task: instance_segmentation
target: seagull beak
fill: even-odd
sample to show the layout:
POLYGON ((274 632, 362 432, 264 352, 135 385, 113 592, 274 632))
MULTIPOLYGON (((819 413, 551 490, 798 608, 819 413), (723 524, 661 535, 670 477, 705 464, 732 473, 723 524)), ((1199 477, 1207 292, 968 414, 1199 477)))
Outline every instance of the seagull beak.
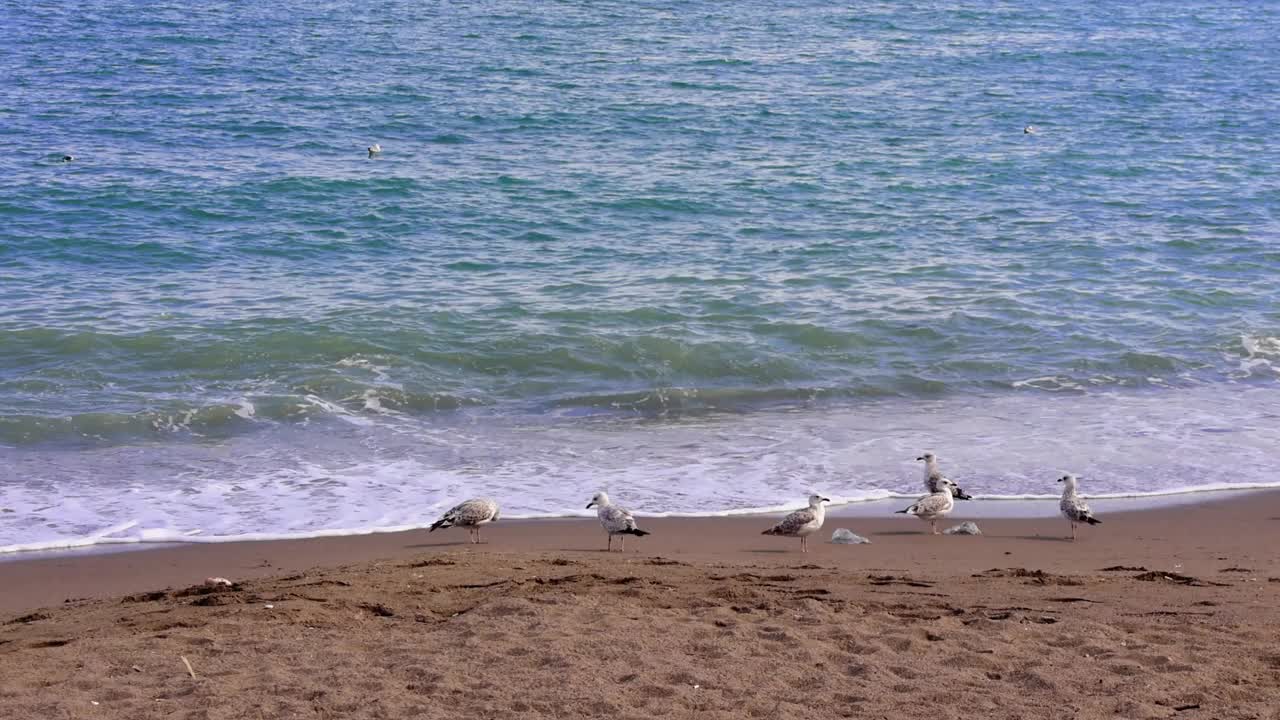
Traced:
POLYGON ((922 461, 926 459, 922 456, 915 459, 918 461, 922 461))
POLYGON ((826 497, 822 498, 821 497, 821 501, 826 502, 830 502, 832 501, 828 498, 824 498, 826 497))
POLYGON ((595 505, 595 501, 591 501, 586 507, 586 509, 589 509, 595 505))
POLYGON ((1059 478, 1058 477, 1057 482, 1063 482, 1064 480, 1064 478, 1059 478))

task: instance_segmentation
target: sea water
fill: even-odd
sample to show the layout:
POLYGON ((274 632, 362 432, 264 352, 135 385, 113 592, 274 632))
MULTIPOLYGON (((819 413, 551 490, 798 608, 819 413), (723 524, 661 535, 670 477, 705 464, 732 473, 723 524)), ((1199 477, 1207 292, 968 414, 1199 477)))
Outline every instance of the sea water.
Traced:
POLYGON ((1051 496, 1068 470, 1094 498, 1280 485, 1271 455, 1280 447, 1280 80, 1280 5, 1146 2, 682 2, 141 4, 93 0, 77 4, 0 2, 0 550, 106 543, 320 535, 421 526, 458 499, 494 495, 508 517, 578 514, 598 488, 647 515, 736 513, 799 506, 812 489, 843 503, 920 494, 918 454, 932 449, 948 474, 979 498, 1051 496))

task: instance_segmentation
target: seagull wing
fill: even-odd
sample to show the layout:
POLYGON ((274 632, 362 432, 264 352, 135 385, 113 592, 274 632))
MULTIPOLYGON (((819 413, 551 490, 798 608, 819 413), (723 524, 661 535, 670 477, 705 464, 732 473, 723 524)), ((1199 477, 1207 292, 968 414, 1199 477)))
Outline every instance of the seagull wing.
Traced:
POLYGON ((1088 522, 1093 519, 1092 512, 1087 503, 1078 497, 1074 497, 1063 501, 1061 507, 1063 514, 1070 520, 1077 522, 1088 522))
POLYGON ((816 521, 816 515, 809 509, 802 509, 787 515, 784 519, 768 530, 763 534, 779 535, 790 536, 799 533, 801 529, 810 524, 816 521))
POLYGON ((446 514, 453 517, 453 523, 460 525, 472 525, 497 518, 498 510, 496 502, 486 498, 476 498, 461 503, 446 514))
POLYGON ((636 521, 630 511, 616 506, 610 506, 602 510, 599 516, 603 527, 610 533, 620 533, 625 531, 637 529, 636 521))
POLYGON ((905 511, 909 514, 920 516, 931 516, 947 510, 950 498, 944 493, 938 493, 923 497, 905 511))

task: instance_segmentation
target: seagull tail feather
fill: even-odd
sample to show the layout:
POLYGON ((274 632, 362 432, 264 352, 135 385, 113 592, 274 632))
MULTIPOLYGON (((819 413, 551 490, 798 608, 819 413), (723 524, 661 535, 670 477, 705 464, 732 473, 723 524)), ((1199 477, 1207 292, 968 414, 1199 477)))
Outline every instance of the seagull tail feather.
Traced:
POLYGON ((1091 525, 1102 524, 1100 520, 1090 515, 1085 517, 1084 521, 1091 525))
POLYGON ((623 534, 628 534, 636 536, 641 537, 651 534, 650 532, 636 528, 634 528, 623 531, 623 534))
POLYGON ((430 525, 429 532, 434 532, 436 529, 453 527, 453 518, 443 518, 430 525))

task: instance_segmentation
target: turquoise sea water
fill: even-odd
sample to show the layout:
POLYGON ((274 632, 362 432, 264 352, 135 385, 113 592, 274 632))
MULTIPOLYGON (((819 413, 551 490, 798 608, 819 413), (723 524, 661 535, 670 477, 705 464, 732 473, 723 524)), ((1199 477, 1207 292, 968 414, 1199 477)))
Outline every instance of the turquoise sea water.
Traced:
POLYGON ((79 5, 0 3, 0 549, 121 539, 324 533, 421 524, 452 500, 479 493, 499 496, 511 516, 575 513, 599 486, 649 513, 731 512, 798 502, 812 487, 847 501, 918 492, 916 454, 931 448, 968 491, 990 497, 1052 494, 1055 474, 1075 470, 1091 494, 1167 493, 1191 488, 1278 483, 1267 456, 1280 445, 1280 62, 1280 7, 1263 3, 764 3, 272 3, 262 7, 90 1, 79 5))

